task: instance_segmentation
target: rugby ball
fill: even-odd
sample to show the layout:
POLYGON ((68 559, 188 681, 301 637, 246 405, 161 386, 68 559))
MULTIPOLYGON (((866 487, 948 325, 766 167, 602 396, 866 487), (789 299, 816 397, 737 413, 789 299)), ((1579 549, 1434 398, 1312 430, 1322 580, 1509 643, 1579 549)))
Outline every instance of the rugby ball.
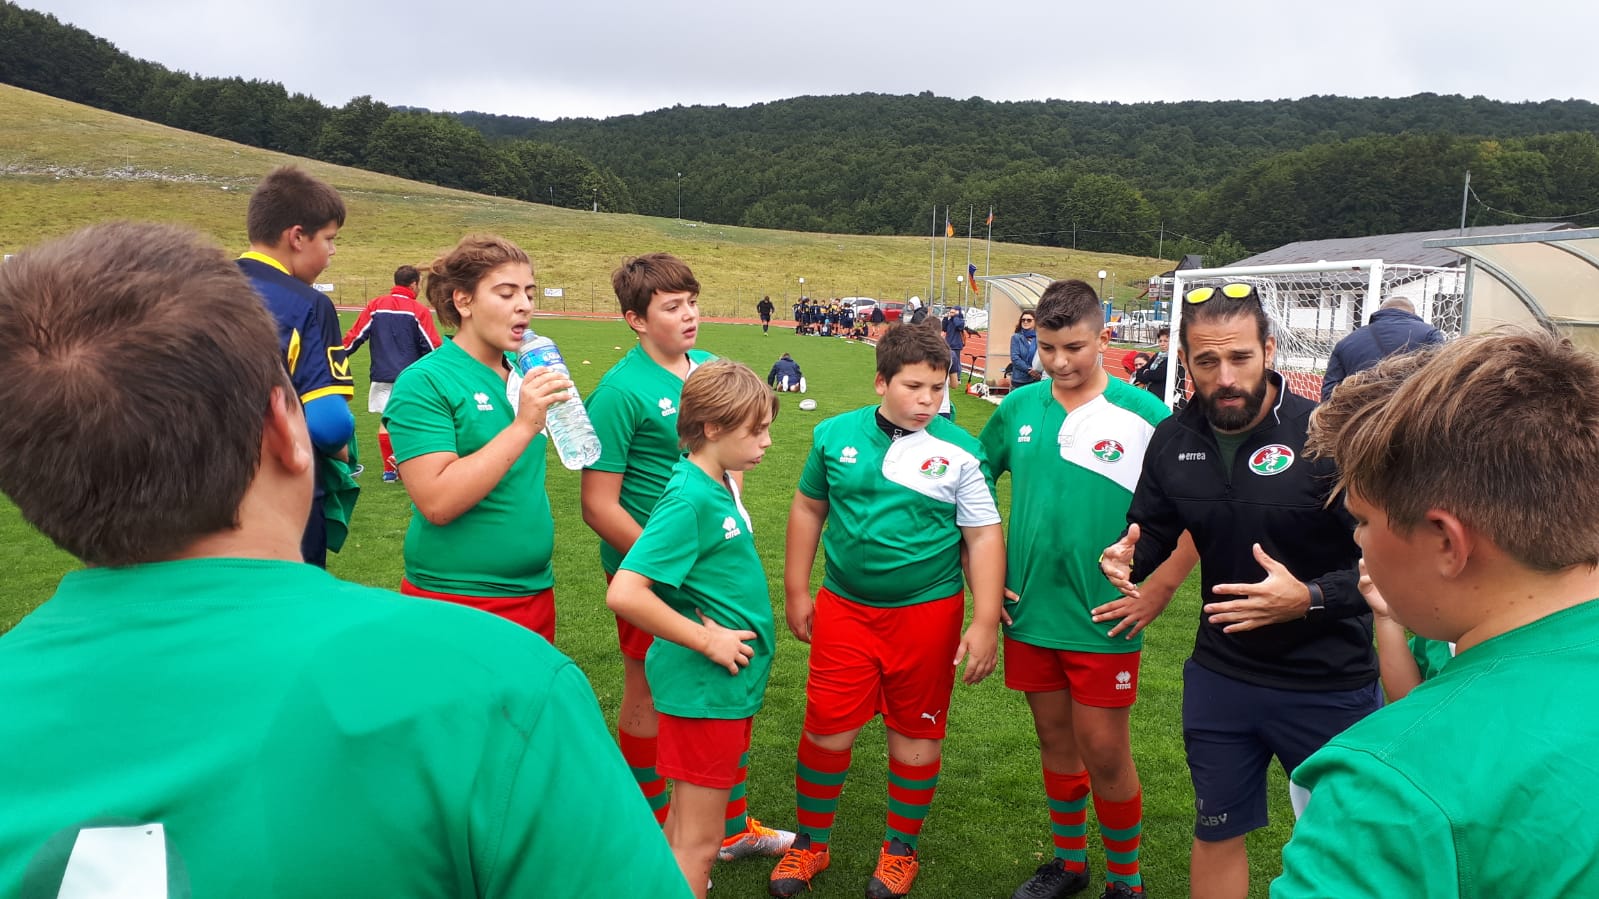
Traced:
POLYGON ((815 410, 817 405, 815 400, 807 398, 799 402, 798 407, 802 410, 807 411, 811 411, 815 410))

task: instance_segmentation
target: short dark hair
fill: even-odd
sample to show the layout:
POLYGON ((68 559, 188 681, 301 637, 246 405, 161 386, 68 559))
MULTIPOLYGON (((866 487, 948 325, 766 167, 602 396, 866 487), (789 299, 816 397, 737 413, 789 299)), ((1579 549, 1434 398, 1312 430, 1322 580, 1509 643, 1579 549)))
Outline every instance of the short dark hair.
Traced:
POLYGON ((1085 320, 1091 320, 1102 326, 1104 322, 1104 311, 1098 296, 1092 287, 1081 279, 1053 281, 1042 293, 1034 312, 1036 328, 1040 330, 1058 330, 1074 326, 1085 320))
POLYGON ((1157 341, 1162 338, 1169 338, 1171 333, 1171 329, 1169 325, 1161 325, 1156 332, 1156 339, 1157 341))
POLYGON ((622 312, 632 312, 641 318, 646 318, 650 303, 655 293, 689 292, 697 296, 701 287, 688 265, 676 256, 666 253, 653 253, 630 258, 612 273, 612 284, 622 312))
POLYGON ((315 232, 334 222, 343 227, 347 211, 337 189, 295 166, 287 165, 273 170, 255 188, 250 198, 247 214, 247 238, 253 244, 276 247, 284 232, 297 225, 306 231, 315 232))
POLYGON ((25 519, 67 552, 91 565, 121 566, 171 558, 200 537, 237 528, 240 503, 258 471, 266 412, 275 386, 292 395, 272 318, 228 254, 190 230, 167 225, 116 223, 97 225, 20 253, 0 269, 0 451, 0 489, 15 502, 25 519))
POLYGON ((925 363, 942 372, 948 371, 950 364, 950 350, 941 333, 928 326, 900 322, 889 326, 880 338, 876 348, 876 360, 877 374, 886 381, 890 381, 907 366, 921 363, 925 363))
POLYGON ((451 250, 439 256, 427 267, 428 277, 425 289, 425 297, 446 326, 458 329, 463 320, 454 300, 454 291, 459 289, 471 294, 485 275, 502 265, 514 262, 532 263, 527 254, 513 242, 496 235, 466 235, 451 250))
POLYGON ((411 265, 401 265, 395 270, 393 282, 395 286, 414 287, 420 282, 420 274, 418 269, 411 265))
POLYGON ((1186 353, 1189 349, 1188 334, 1191 323, 1222 321, 1242 316, 1253 317, 1256 323, 1260 345, 1264 347, 1267 339, 1270 335, 1271 323, 1256 289, 1251 284, 1249 293, 1239 298, 1231 297, 1218 288, 1207 301, 1199 303, 1188 303, 1185 296, 1176 299, 1182 304, 1179 326, 1179 344, 1186 353))

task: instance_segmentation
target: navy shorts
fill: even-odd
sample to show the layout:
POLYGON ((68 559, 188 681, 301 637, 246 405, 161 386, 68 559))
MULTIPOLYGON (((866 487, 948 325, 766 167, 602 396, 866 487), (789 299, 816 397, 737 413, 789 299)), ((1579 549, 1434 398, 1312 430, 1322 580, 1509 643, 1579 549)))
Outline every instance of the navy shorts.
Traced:
POLYGON ((1215 843, 1242 835, 1267 824, 1267 768, 1274 755, 1288 774, 1326 742, 1383 705, 1378 681, 1357 689, 1336 691, 1293 691, 1253 685, 1211 671, 1189 659, 1185 664, 1182 716, 1185 749, 1195 794, 1196 815, 1194 833, 1197 839, 1215 843))

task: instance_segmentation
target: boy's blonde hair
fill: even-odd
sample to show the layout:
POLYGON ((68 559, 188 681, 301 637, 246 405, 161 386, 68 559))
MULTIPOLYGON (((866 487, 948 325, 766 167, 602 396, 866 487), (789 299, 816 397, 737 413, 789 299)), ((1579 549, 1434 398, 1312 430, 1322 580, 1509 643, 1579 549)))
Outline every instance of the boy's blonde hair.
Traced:
POLYGON ((1405 358, 1390 360, 1341 384, 1313 420, 1311 447, 1333 458, 1340 468, 1339 487, 1384 510, 1394 531, 1407 534, 1432 508, 1449 511, 1524 566, 1552 573, 1580 565, 1599 566, 1599 482, 1589 475, 1599 469, 1599 358, 1546 331, 1506 329, 1458 339, 1431 352, 1407 375, 1405 358))
POLYGON ((774 421, 779 409, 779 401, 768 385, 746 365, 729 360, 716 360, 700 365, 689 377, 683 386, 677 419, 677 429, 680 445, 691 453, 700 450, 707 441, 706 427, 712 425, 727 433, 741 427, 754 429, 760 426, 768 413, 774 421))

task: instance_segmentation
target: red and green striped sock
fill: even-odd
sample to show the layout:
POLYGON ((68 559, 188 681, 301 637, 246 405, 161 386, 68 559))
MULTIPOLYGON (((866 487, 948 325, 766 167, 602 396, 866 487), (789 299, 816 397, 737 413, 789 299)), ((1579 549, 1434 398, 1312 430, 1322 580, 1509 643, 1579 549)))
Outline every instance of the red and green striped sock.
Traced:
POLYGON ((1112 802, 1094 795, 1094 805, 1106 854, 1107 867, 1106 878, 1107 883, 1119 881, 1135 891, 1143 891, 1139 862, 1142 824, 1142 795, 1140 790, 1133 798, 1120 802, 1112 802))
POLYGON ((890 840, 897 838, 914 850, 917 846, 921 829, 928 813, 936 788, 941 767, 941 757, 923 765, 915 765, 890 757, 889 762, 887 827, 884 840, 885 848, 890 840))
POLYGON ((1045 768, 1043 772, 1046 795, 1050 812, 1054 846, 1054 856, 1062 860, 1067 870, 1079 872, 1086 870, 1086 809, 1089 790, 1089 776, 1086 770, 1068 774, 1054 772, 1045 768))
POLYGON ((737 782, 731 790, 725 812, 724 827, 724 839, 730 838, 742 833, 747 829, 747 804, 746 800, 747 786, 747 769, 750 755, 746 750, 740 757, 737 775, 737 782))
POLYGON ((795 780, 797 800, 797 831, 810 837, 812 851, 827 849, 839 800, 851 760, 851 750, 833 751, 822 748, 810 740, 808 736, 802 735, 799 746, 795 780))
POLYGON ((619 730, 618 740, 621 753, 638 783, 658 822, 664 825, 669 809, 669 798, 666 781, 656 770, 657 748, 657 737, 643 737, 619 730))

